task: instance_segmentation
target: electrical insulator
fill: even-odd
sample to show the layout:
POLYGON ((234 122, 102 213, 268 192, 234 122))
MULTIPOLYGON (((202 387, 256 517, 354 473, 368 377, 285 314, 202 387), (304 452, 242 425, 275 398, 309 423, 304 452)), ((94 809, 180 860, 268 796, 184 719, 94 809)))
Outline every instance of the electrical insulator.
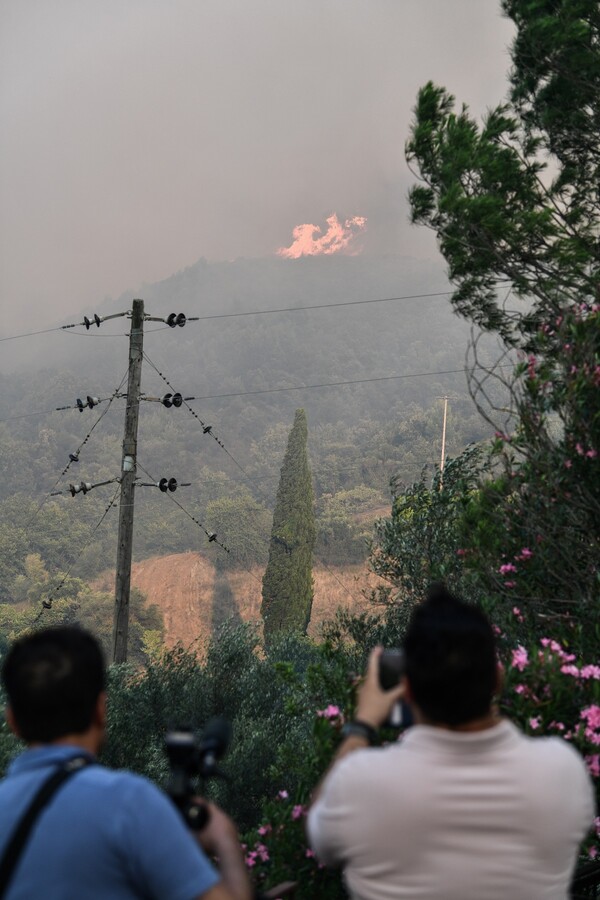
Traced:
POLYGON ((166 493, 167 491, 174 492, 177 490, 178 483, 176 478, 173 477, 168 479, 166 478, 161 478, 157 485, 160 491, 166 493))
POLYGON ((160 401, 167 409, 173 407, 178 408, 182 406, 183 400, 183 396, 178 392, 173 394, 168 393, 163 396, 160 401))
POLYGON ((216 541, 217 537, 217 534, 213 532, 209 532, 208 535, 208 540, 209 542, 213 542, 216 541))
POLYGON ((85 403, 81 398, 76 398, 76 406, 80 412, 83 412, 84 408, 88 407, 88 408, 92 409, 93 407, 98 405, 100 401, 99 398, 87 395, 85 403))
POLYGON ((87 330, 89 330, 91 325, 95 323, 98 328, 100 325, 101 321, 100 317, 95 313, 91 321, 87 316, 84 316, 84 323, 87 330))
POLYGON ((208 425, 203 427, 203 433, 206 434, 210 434, 212 430, 212 426, 210 425, 208 425))
POLYGON ((69 460, 74 463, 79 462, 79 457, 77 453, 69 453, 69 460))
POLYGON ((73 498, 77 493, 81 493, 85 494, 92 489, 92 484, 88 482, 82 482, 77 485, 69 484, 69 490, 73 498))
POLYGON ((42 602, 42 606, 46 609, 51 609, 52 607, 52 598, 47 599, 49 600, 43 600, 42 602))
POLYGON ((173 328, 177 326, 182 327, 186 324, 186 318, 185 314, 181 313, 178 314, 172 313, 165 319, 166 323, 169 327, 173 328))

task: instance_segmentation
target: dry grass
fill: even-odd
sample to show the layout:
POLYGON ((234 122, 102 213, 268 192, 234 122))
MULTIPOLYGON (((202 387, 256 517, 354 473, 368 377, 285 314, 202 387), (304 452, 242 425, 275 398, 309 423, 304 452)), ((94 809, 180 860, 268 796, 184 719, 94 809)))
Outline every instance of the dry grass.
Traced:
MULTIPOLYGON (((158 557, 154 557, 132 564, 132 584, 145 594, 149 603, 157 605, 163 614, 166 646, 171 647, 181 644, 185 647, 201 646, 219 624, 228 619, 260 623, 260 608, 263 571, 259 566, 249 570, 219 573, 208 559, 197 551, 158 557)), ((341 567, 314 567, 314 599, 309 633, 317 636, 321 622, 333 617, 338 606, 358 613, 369 606, 364 594, 376 586, 379 580, 362 565, 341 567)), ((96 588, 111 590, 115 580, 113 573, 106 573, 95 584, 96 588)))

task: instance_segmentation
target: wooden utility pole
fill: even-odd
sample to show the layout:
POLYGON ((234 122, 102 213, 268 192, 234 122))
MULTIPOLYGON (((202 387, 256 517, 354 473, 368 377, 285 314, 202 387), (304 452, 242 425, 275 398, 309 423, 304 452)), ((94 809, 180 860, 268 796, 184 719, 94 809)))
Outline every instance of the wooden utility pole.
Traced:
POLYGON ((113 628, 113 662, 118 663, 126 662, 127 656, 130 588, 134 514, 134 486, 136 475, 137 440, 143 347, 144 302, 140 299, 133 300, 129 349, 129 364, 127 398, 123 445, 117 555, 115 591, 115 604, 113 628))

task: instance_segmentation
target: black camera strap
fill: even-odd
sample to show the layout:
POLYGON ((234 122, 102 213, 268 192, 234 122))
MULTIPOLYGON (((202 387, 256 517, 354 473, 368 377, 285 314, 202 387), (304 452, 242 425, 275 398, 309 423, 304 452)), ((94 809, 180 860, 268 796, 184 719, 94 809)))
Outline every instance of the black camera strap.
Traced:
POLYGON ((90 758, 81 754, 68 760, 50 775, 43 783, 16 827, 10 839, 0 862, 0 899, 5 896, 7 889, 30 833, 38 817, 62 785, 73 775, 92 762, 90 758))

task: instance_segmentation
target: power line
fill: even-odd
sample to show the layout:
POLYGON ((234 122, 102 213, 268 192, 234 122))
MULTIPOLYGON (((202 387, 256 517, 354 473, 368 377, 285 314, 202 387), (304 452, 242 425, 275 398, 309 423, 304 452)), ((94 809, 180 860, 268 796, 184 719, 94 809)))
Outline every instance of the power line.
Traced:
MULTIPOLYGON (((219 445, 230 458, 246 479, 252 484, 252 478, 238 461, 217 437, 211 434, 215 439, 219 445)), ((353 594, 323 560, 319 560, 324 567, 333 577, 343 589, 353 600, 357 599, 353 594)), ((174 391, 175 389, 162 372, 154 365, 145 352, 144 357, 151 366, 169 387, 174 391)), ((205 434, 212 432, 207 431, 207 427, 186 401, 181 405, 185 406, 192 415, 201 425, 205 434)), ((260 487, 256 487, 258 492, 264 499, 270 499, 260 487)), ((269 539, 257 532, 269 546, 271 540, 269 539)), ((197 522, 204 531, 204 526, 197 522)), ((171 497, 176 503, 175 498, 171 497)))
MULTIPOLYGON (((358 379, 285 387, 215 394, 209 395, 195 396, 194 400, 202 400, 226 398, 304 390, 363 384, 432 376, 465 373, 465 367, 459 369, 414 373, 358 379)), ((42 410, 17 416, 13 416, 0 419, 0 423, 45 414, 56 411, 56 407, 51 409, 42 410)), ((144 357, 149 364, 173 390, 173 387, 150 359, 144 350, 144 357)), ((496 368, 508 368, 512 366, 507 364, 496 368)))
POLYGON ((42 500, 30 520, 26 523, 25 528, 29 528, 39 514, 43 507, 55 490, 61 480, 67 472, 72 464, 79 461, 79 454, 90 438, 93 432, 108 412, 113 401, 118 395, 127 376, 127 370, 118 386, 108 400, 107 406, 102 411, 96 420, 92 425, 88 432, 77 448, 74 454, 71 454, 68 462, 58 477, 55 483, 51 489, 42 500))
MULTIPOLYGON (((53 408, 44 410, 40 410, 33 412, 16 416, 7 417, 0 419, 0 423, 22 419, 36 416, 45 415, 54 412, 61 411, 54 407, 53 408)), ((120 410, 126 408, 118 406, 119 407, 113 407, 117 410, 120 410)))
POLYGON ((61 327, 55 327, 51 328, 14 335, 0 338, 0 342, 3 342, 23 338, 41 334, 43 334, 61 330, 61 327))
MULTIPOLYGON (((436 292, 352 301, 344 301, 337 303, 314 304, 305 306, 228 313, 222 314, 215 314, 193 317, 194 321, 202 321, 216 319, 243 317, 257 315, 268 315, 278 313, 295 312, 305 310, 312 310, 380 303, 418 299, 424 299, 451 295, 455 291, 441 291, 436 292)), ((8 336, 0 338, 0 342, 8 341, 53 332, 60 332, 89 337, 118 337, 127 336, 127 334, 100 335, 96 333, 66 331, 65 325, 51 328, 8 336)), ((165 328, 152 329, 147 332, 170 330, 167 325, 165 328)))
MULTIPOLYGON (((54 600, 64 585, 77 561, 77 557, 71 564, 57 587, 51 591, 47 599, 42 601, 42 605, 38 614, 33 620, 32 625, 38 622, 46 609, 50 610, 54 600)), ((120 482, 114 494, 96 525, 91 532, 86 542, 80 549, 78 555, 79 556, 87 549, 98 529, 99 529, 111 508, 113 508, 115 504, 121 488, 120 482)))
MULTIPOLYGON (((264 389, 208 395, 196 396, 194 400, 203 400, 275 393, 322 388, 343 386, 424 377, 440 375, 459 374, 466 372, 464 367, 460 369, 431 371, 427 372, 414 372, 398 375, 386 376, 322 383, 268 389, 264 389)), ((512 367, 509 363, 496 368, 503 368, 512 367)))
MULTIPOLYGON (((358 300, 354 301, 344 301, 332 303, 314 304, 303 306, 236 312, 231 313, 211 314, 194 317, 194 321, 201 321, 245 317, 257 315, 267 315, 308 310, 331 309, 342 307, 418 299, 424 299, 451 295, 455 291, 441 291, 429 293, 406 295, 391 297, 358 300)), ((166 330, 161 328, 152 330, 166 330)))
MULTIPOLYGON (((197 519, 174 497, 172 493, 169 493, 168 496, 184 513, 187 516, 202 530, 211 543, 215 543, 223 549, 227 553, 231 553, 230 549, 217 539, 217 535, 213 532, 208 531, 204 525, 197 519)), ((156 482, 151 473, 141 465, 137 459, 137 464, 142 471, 150 478, 152 482, 156 482)))

